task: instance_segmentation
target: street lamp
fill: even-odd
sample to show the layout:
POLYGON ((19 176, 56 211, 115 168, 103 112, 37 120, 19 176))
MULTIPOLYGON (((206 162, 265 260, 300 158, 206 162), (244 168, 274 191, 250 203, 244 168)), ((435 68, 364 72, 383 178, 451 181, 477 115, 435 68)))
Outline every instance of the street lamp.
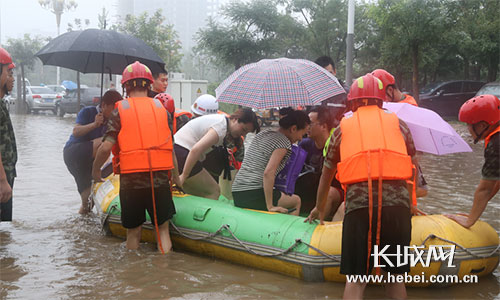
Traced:
MULTIPOLYGON (((56 15, 57 31, 57 36, 61 35, 60 34, 60 26, 61 16, 64 12, 69 11, 74 9, 79 5, 73 0, 66 1, 64 0, 39 0, 39 4, 40 4, 42 8, 49 10, 56 15)), ((56 84, 59 85, 60 81, 60 67, 56 67, 57 80, 56 84)))

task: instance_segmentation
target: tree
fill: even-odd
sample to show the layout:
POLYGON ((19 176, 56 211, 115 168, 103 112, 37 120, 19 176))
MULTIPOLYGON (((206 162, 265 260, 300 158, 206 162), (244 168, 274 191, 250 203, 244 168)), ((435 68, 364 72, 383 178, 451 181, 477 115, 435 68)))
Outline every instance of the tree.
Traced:
POLYGON ((232 2, 223 9, 221 13, 224 18, 229 21, 228 24, 219 24, 210 18, 207 28, 199 31, 197 39, 199 47, 214 57, 221 63, 233 65, 236 70, 243 65, 265 58, 279 57, 281 56, 292 57, 301 52, 299 40, 302 36, 300 24, 288 14, 279 13, 277 6, 279 1, 254 0, 250 2, 232 2))
POLYGON ((170 71, 178 71, 180 62, 182 58, 182 54, 180 53, 181 43, 178 39, 177 32, 173 29, 173 25, 164 24, 165 18, 159 9, 150 17, 146 12, 137 17, 131 15, 127 15, 124 22, 113 28, 141 39, 147 44, 152 47, 155 52, 165 61, 167 69, 170 71))
POLYGON ((109 12, 103 6, 102 11, 98 16, 98 28, 101 29, 106 29, 106 28, 108 24, 108 20, 107 22, 109 12))
POLYGON ((18 105, 19 111, 24 110, 25 112, 27 108, 26 97, 25 72, 25 68, 33 69, 35 63, 37 58, 34 55, 41 49, 44 42, 42 38, 38 37, 31 37, 30 34, 25 34, 23 38, 16 39, 10 38, 7 40, 6 49, 11 55, 16 64, 20 67, 21 71, 22 85, 22 94, 24 106, 22 109, 18 105))
POLYGON ((74 24, 70 23, 67 24, 67 32, 70 32, 76 30, 83 30, 89 27, 90 23, 90 20, 88 19, 84 19, 82 23, 82 19, 78 18, 75 18, 74 20, 74 24))
POLYGON ((372 11, 372 16, 378 24, 382 41, 381 46, 381 53, 386 61, 390 61, 400 66, 406 64, 409 58, 411 60, 412 72, 412 84, 414 97, 418 100, 419 90, 419 63, 422 49, 431 44, 438 42, 448 29, 453 27, 453 22, 448 16, 449 11, 442 4, 440 0, 380 0, 374 7, 372 11))

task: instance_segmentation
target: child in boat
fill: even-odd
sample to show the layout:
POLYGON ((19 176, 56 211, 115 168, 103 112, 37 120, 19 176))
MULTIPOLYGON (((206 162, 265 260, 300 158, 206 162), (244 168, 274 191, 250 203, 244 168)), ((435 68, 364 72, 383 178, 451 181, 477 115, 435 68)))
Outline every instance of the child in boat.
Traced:
POLYGON ((289 111, 279 122, 280 128, 276 131, 270 130, 259 133, 254 138, 246 153, 240 170, 237 174, 233 186, 233 197, 235 206, 273 212, 288 213, 290 209, 292 214, 299 215, 301 202, 299 196, 295 195, 287 195, 274 188, 275 177, 285 166, 291 152, 291 145, 301 139, 303 135, 307 132, 310 122, 309 118, 304 111, 289 111))
MULTIPOLYGON (((181 173, 180 180, 184 190, 188 193, 198 196, 216 200, 219 198, 220 188, 218 184, 210 174, 203 166, 206 154, 213 150, 211 146, 224 146, 224 142, 225 138, 228 133, 234 138, 240 138, 250 132, 257 132, 260 130, 255 113, 250 108, 244 108, 238 110, 228 118, 222 114, 213 114, 198 117, 190 121, 175 134, 175 143, 174 148, 178 161, 179 169, 181 173)), ((224 161, 220 164, 229 164, 224 161)))
MULTIPOLYGON (((350 116, 343 118, 339 127, 335 130, 333 139, 329 146, 318 188, 317 203, 321 224, 323 217, 321 213, 330 188, 330 183, 338 169, 339 182, 346 185, 346 209, 343 225, 340 273, 348 275, 366 275, 371 273, 373 266, 373 258, 370 254, 374 251, 374 244, 382 249, 389 244, 387 252, 395 267, 385 266, 384 270, 396 275, 411 271, 409 265, 399 266, 396 262, 397 246, 409 246, 411 238, 411 222, 410 199, 406 182, 412 175, 412 159, 416 152, 412 137, 407 125, 394 114, 381 109, 384 95, 381 81, 369 73, 353 82, 347 99, 354 113, 350 116), (391 143, 385 143, 384 135, 386 139, 391 139, 391 143), (378 174, 382 168, 384 173, 378 174)), ((345 282, 344 299, 361 299, 367 283, 345 282)), ((404 283, 389 283, 385 285, 388 298, 406 298, 406 291, 404 283)))
POLYGON ((79 211, 80 214, 85 214, 89 212, 92 204, 88 202, 91 188, 92 172, 92 164, 98 148, 100 146, 105 129, 105 122, 109 119, 117 101, 122 99, 120 93, 115 90, 109 90, 103 96, 101 102, 98 106, 88 106, 84 108, 78 113, 73 131, 63 150, 64 161, 69 171, 73 176, 77 185, 77 189, 81 197, 81 205, 79 211))
POLYGON ((498 192, 500 188, 500 101, 495 95, 482 95, 473 98, 464 103, 459 112, 459 120, 463 122, 467 123, 468 129, 476 144, 480 139, 485 141, 484 155, 485 161, 482 170, 482 177, 475 191, 471 210, 468 215, 445 215, 465 227, 468 228, 474 225, 486 208, 487 204, 498 192))

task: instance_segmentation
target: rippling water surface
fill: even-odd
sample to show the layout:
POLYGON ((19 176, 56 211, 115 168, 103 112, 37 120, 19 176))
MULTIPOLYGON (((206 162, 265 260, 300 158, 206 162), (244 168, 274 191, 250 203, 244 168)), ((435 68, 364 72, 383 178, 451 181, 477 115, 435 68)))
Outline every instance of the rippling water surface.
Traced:
MULTIPOLYGON (((122 240, 104 234, 101 230, 99 220, 95 215, 83 217, 77 213, 80 201, 73 178, 66 169, 62 159, 62 149, 72 129, 74 117, 60 118, 49 115, 12 115, 19 150, 18 175, 14 188, 14 221, 10 223, 0 223, 0 299, 159 299, 166 298, 199 299, 229 298, 233 299, 274 298, 302 299, 309 298, 341 298, 344 284, 336 283, 309 283, 276 274, 182 252, 174 252, 166 256, 158 255, 152 245, 143 244, 139 251, 127 251, 122 240)), ((471 146, 475 152, 442 156, 422 155, 421 164, 430 188, 429 196, 419 201, 419 207, 429 213, 466 212, 470 210, 474 190, 480 179, 480 171, 483 161, 481 144, 471 146)), ((446 288, 408 288, 408 298, 431 298, 494 299, 500 296, 500 271, 498 267, 493 275, 480 279, 478 284, 464 284, 446 288)), ((500 198, 498 194, 489 204, 482 218, 496 229, 500 229, 500 198)), ((365 298, 384 298, 384 290, 378 287, 367 287, 365 298)), ((453 127, 472 144, 465 127, 457 123, 452 123, 453 127)))

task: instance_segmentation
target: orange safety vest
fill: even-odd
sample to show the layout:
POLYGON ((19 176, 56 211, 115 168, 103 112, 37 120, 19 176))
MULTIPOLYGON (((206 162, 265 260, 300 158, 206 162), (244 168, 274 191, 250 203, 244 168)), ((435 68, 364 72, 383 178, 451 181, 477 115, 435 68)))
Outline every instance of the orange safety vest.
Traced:
POLYGON ((500 133, 500 126, 498 127, 491 133, 485 138, 485 150, 487 146, 490 141, 490 140, 494 134, 498 133, 499 131, 500 133))
MULTIPOLYGON (((412 178, 413 166, 410 157, 407 153, 405 142, 400 130, 398 117, 394 114, 381 109, 374 105, 360 107, 350 116, 343 118, 340 124, 342 135, 340 147, 340 161, 337 166, 338 170, 337 175, 340 182, 344 185, 366 181, 368 182, 369 204, 368 208, 369 220, 368 238, 367 243, 368 255, 366 264, 368 273, 372 244, 373 197, 372 193, 373 189, 372 180, 378 178, 378 197, 376 237, 375 245, 380 245, 380 236, 382 205, 382 180, 406 180, 412 178)), ((378 275, 381 269, 377 268, 378 275)))
POLYGON ((178 118, 183 115, 189 116, 187 117, 190 119, 192 119, 193 115, 191 112, 179 109, 176 108, 174 113, 173 120, 173 127, 174 135, 177 131, 177 118, 178 118))
POLYGON ((411 158, 407 153, 405 142, 400 130, 398 117, 395 114, 381 109, 373 105, 357 108, 359 109, 350 116, 342 118, 341 125, 342 138, 340 148, 340 154, 341 160, 338 165, 338 179, 343 184, 348 184, 381 178, 384 180, 406 180, 412 177, 412 165, 411 158))
POLYGON ((404 94, 405 96, 406 97, 402 100, 397 103, 407 103, 418 107, 418 105, 415 99, 410 95, 404 94))
POLYGON ((173 152, 173 145, 170 130, 168 124, 166 111, 159 100, 145 97, 140 97, 136 98, 130 98, 117 102, 116 106, 120 115, 121 125, 121 129, 118 135, 118 143, 113 146, 113 165, 116 173, 126 174, 126 173, 149 172, 163 170, 170 170, 174 168, 172 150, 173 152))

